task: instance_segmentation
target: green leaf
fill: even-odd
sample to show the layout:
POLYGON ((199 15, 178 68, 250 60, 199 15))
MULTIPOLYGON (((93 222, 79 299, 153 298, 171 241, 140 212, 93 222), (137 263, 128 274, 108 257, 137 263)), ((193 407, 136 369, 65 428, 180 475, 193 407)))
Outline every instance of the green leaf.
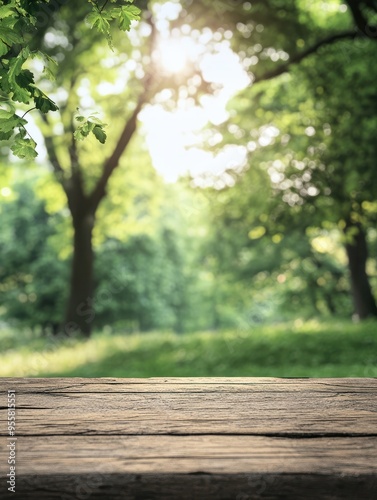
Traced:
POLYGON ((51 57, 41 51, 31 52, 30 57, 33 59, 38 58, 42 60, 44 65, 43 74, 51 81, 55 81, 55 73, 58 65, 56 61, 51 57))
POLYGON ((88 120, 78 127, 74 134, 75 139, 80 141, 84 140, 84 138, 88 136, 95 126, 95 124, 88 120))
POLYGON ((0 131, 0 141, 8 140, 12 137, 13 133, 13 129, 12 131, 6 132, 4 132, 0 131))
POLYGON ((10 61, 9 68, 9 74, 8 72, 10 84, 11 83, 16 80, 15 79, 17 75, 19 75, 22 70, 22 67, 25 62, 27 58, 23 50, 17 57, 16 57, 11 59, 10 61))
POLYGON ((11 90, 8 79, 8 73, 7 69, 3 68, 0 67, 0 86, 4 93, 8 94, 12 91, 11 90))
POLYGON ((8 28, 14 30, 21 36, 22 32, 18 27, 19 21, 20 21, 19 17, 11 16, 1 19, 0 22, 1 27, 6 28, 8 28))
POLYGON ((16 77, 21 73, 23 65, 29 56, 30 52, 28 49, 23 49, 20 53, 16 58, 11 59, 7 76, 10 89, 13 93, 13 100, 27 104, 29 103, 30 99, 30 91, 29 91, 18 83, 16 77))
POLYGON ((3 42, 9 46, 16 44, 22 43, 23 41, 22 36, 14 30, 10 28, 2 26, 0 26, 0 38, 3 42))
POLYGON ((17 85, 13 89, 13 100, 19 102, 21 102, 25 104, 29 104, 30 100, 30 94, 26 90, 21 87, 17 85))
POLYGON ((106 124, 102 122, 99 118, 92 114, 87 118, 81 115, 77 115, 75 119, 76 119, 80 124, 74 134, 75 139, 79 141, 83 140, 92 132, 98 141, 103 144, 106 142, 107 136, 104 130, 106 124))
POLYGON ((45 75, 47 79, 51 81, 55 81, 56 79, 55 74, 48 65, 45 65, 43 70, 43 74, 45 75))
POLYGON ((43 52, 39 51, 40 56, 49 64, 53 65, 52 66, 57 68, 58 66, 58 62, 50 56, 47 54, 43 52))
POLYGON ((32 72, 28 70, 22 70, 18 76, 16 78, 17 83, 22 87, 31 90, 31 89, 30 85, 34 83, 34 76, 32 72))
POLYGON ((131 26, 131 22, 134 20, 140 20, 140 16, 141 10, 135 6, 131 5, 127 5, 113 10, 118 19, 119 24, 119 28, 124 31, 129 31, 131 26))
POLYGON ((0 57, 1 57, 8 53, 9 49, 9 48, 5 43, 0 40, 0 57))
POLYGON ((12 16, 16 13, 15 12, 12 5, 5 5, 0 7, 0 19, 3 19, 7 17, 12 16))
POLYGON ((27 121, 15 114, 11 112, 10 112, 0 109, 0 132, 5 133, 13 132, 14 128, 19 127, 21 127, 27 124, 27 121))
POLYGON ((55 102, 53 101, 45 94, 39 89, 35 88, 34 95, 34 101, 37 109, 38 109, 43 113, 47 113, 50 111, 55 111, 59 109, 55 102))
POLYGON ((32 160, 37 157, 37 153, 35 149, 36 145, 35 141, 31 139, 26 139, 19 137, 14 141, 11 147, 12 152, 19 158, 28 160, 32 160))
POLYGON ((81 133, 81 131, 82 130, 78 129, 74 132, 74 138, 78 141, 84 140, 84 136, 81 133))
POLYGON ((95 9, 86 17, 86 21, 90 26, 91 28, 95 28, 100 32, 104 34, 108 35, 110 30, 110 25, 107 19, 106 20, 107 15, 103 14, 96 9, 95 9))
POLYGON ((99 142, 103 144, 106 142, 107 136, 106 132, 104 131, 103 126, 97 125, 93 128, 93 130, 92 131, 95 136, 99 142))
POLYGON ((96 6, 91 13, 86 17, 86 21, 92 28, 96 28, 99 32, 104 34, 108 42, 109 47, 113 50, 113 46, 112 39, 110 32, 110 25, 108 21, 112 18, 110 13, 104 12, 100 12, 96 6))
POLYGON ((89 120, 95 124, 95 125, 106 126, 106 124, 100 120, 97 116, 94 116, 98 113, 94 113, 90 115, 88 119, 89 120))

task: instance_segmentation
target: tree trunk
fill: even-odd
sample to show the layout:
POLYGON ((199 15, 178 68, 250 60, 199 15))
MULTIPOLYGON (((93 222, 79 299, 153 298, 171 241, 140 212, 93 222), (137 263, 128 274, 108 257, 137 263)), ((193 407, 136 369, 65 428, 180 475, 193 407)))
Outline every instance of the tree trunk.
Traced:
POLYGON ((80 332, 86 336, 90 336, 92 324, 95 315, 93 305, 93 274, 94 256, 92 244, 92 234, 94 223, 94 215, 91 213, 81 213, 73 216, 74 240, 70 286, 70 290, 64 326, 65 333, 70 334, 74 332, 80 332))
POLYGON ((351 285, 351 289, 354 307, 354 313, 357 319, 361 320, 373 316, 377 316, 377 308, 375 299, 373 295, 366 270, 366 265, 368 257, 368 251, 366 237, 365 233, 360 223, 356 223, 348 221, 345 228, 345 232, 347 239, 345 247, 348 258, 351 285))
POLYGON ((46 144, 50 160, 59 179, 62 184, 67 196, 69 208, 73 219, 74 237, 73 255, 69 296, 63 329, 65 334, 81 333, 88 337, 91 335, 92 324, 95 317, 93 291, 93 276, 94 256, 92 244, 92 235, 95 219, 96 210, 106 194, 107 185, 110 177, 119 164, 119 160, 126 149, 136 130, 138 116, 146 100, 152 79, 149 74, 144 81, 144 89, 131 116, 124 126, 118 141, 112 154, 104 163, 102 173, 90 195, 85 194, 75 140, 74 139, 69 150, 72 176, 67 180, 58 158, 51 138, 46 138, 46 144))

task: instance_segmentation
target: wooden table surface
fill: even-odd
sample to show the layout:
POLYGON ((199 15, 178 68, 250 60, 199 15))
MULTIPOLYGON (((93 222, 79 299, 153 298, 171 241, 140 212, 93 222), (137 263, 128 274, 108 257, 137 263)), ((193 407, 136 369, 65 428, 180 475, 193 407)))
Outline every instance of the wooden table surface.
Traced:
POLYGON ((260 499, 377 499, 377 379, 188 378, 122 379, 103 378, 95 379, 66 378, 44 379, 22 379, 2 378, 0 382, 1 391, 0 412, 0 498, 69 500, 78 499, 232 499, 237 500, 260 499), (16 493, 7 492, 7 480, 10 437, 7 428, 7 390, 16 391, 16 493))

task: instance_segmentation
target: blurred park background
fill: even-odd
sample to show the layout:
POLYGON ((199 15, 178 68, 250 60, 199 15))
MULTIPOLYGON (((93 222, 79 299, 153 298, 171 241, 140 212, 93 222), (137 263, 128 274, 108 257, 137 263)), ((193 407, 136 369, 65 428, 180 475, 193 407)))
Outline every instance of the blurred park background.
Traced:
MULTIPOLYGON (((9 136, 0 145, 0 376, 105 376, 128 377, 171 376, 377 376, 377 91, 377 3, 373 0, 286 0, 224 1, 220 0, 134 1, 140 12, 125 33, 114 23, 110 10, 128 2, 41 1, 33 6, 38 29, 25 40, 31 51, 40 50, 58 64, 46 69, 38 57, 7 67, 7 48, 2 49, 0 108, 28 120, 24 128, 37 146, 37 157, 22 138, 15 148, 9 136), (18 86, 31 90, 29 74, 52 101, 42 113, 23 102, 10 103, 4 74, 14 73, 18 86)), ((8 30, 16 1, 5 1, 0 21, 8 30)))

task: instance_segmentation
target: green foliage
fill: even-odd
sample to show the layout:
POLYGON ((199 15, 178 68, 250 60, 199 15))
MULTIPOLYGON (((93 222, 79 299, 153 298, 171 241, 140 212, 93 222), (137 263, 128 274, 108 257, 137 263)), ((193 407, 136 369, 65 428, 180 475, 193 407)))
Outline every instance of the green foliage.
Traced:
POLYGON ((40 110, 41 112, 45 114, 49 112, 50 111, 57 111, 58 109, 57 105, 45 94, 40 90, 36 89, 34 93, 34 100, 36 108, 40 110))
MULTIPOLYGON (((86 18, 86 22, 93 28, 97 29, 100 33, 104 34, 108 41, 110 48, 113 48, 113 43, 110 28, 110 23, 116 19, 118 28, 123 31, 129 31, 133 20, 140 20, 140 10, 137 6, 130 5, 134 0, 126 0, 128 4, 118 7, 111 7, 105 10, 104 9, 107 3, 107 1, 101 8, 95 0, 88 0, 93 6, 93 10, 86 18)), ((117 0, 111 0, 113 4, 117 0)))
MULTIPOLYGON (((94 237, 97 256, 95 292, 90 300, 95 306, 95 325, 133 330, 170 329, 181 332, 196 329, 214 329, 286 319, 299 312, 304 317, 351 314, 345 255, 338 237, 344 218, 350 213, 366 226, 373 251, 367 271, 376 277, 376 178, 374 174, 376 153, 375 80, 375 45, 367 41, 353 53, 344 43, 322 48, 281 77, 246 88, 229 105, 230 121, 220 126, 224 145, 232 143, 247 147, 250 153, 245 171, 229 169, 226 173, 237 184, 233 187, 206 190, 203 196, 207 202, 199 217, 180 217, 181 200, 194 205, 195 192, 180 197, 180 187, 165 188, 154 172, 142 139, 133 140, 106 188, 107 195, 97 213, 94 237), (337 242, 326 250, 318 249, 318 238, 337 242)), ((43 122, 46 146, 50 138, 59 163, 58 177, 72 194, 72 170, 79 171, 85 195, 89 195, 102 173, 104 163, 115 147, 118 134, 110 134, 107 147, 99 147, 107 141, 106 125, 94 114, 79 113, 72 119, 80 100, 83 86, 105 117, 111 116, 113 130, 121 131, 135 106, 135 95, 141 95, 149 44, 141 33, 135 48, 118 30, 129 30, 131 21, 139 18, 139 10, 128 2, 89 1, 78 4, 75 12, 63 9, 46 30, 67 43, 43 45, 42 37, 34 43, 43 51, 33 50, 27 25, 32 28, 39 3, 11 1, 0 7, 0 86, 5 99, 0 114, 0 139, 12 141, 12 153, 27 161, 35 158, 35 141, 26 134, 25 104, 34 105, 43 115, 58 109, 56 103, 40 89, 37 76, 32 72, 35 57, 44 62, 43 78, 57 79, 52 85, 48 81, 45 89, 68 90, 59 111, 43 122), (124 88, 113 96, 101 95, 102 84, 117 85, 124 77, 124 88), (107 41, 122 48, 109 66, 107 41), (80 144, 71 148, 71 132, 80 144), (31 11, 14 8, 22 3, 31 11), (57 75, 55 59, 60 61, 57 75), (134 64, 126 64, 131 56, 134 64)), ((53 210, 21 187, 17 201, 7 202, 8 216, 2 206, 4 231, 0 239, 3 319, 46 329, 58 323, 63 306, 56 301, 66 293, 65 275, 72 246, 65 241, 71 233, 59 233, 54 223, 69 218, 53 188, 48 194, 57 204, 53 210), (21 226, 17 244, 13 242, 13 226, 21 226), (47 279, 51 268, 55 279, 47 279)), ((260 76, 284 63, 323 36, 349 27, 350 17, 336 0, 329 2, 329 10, 317 11, 321 2, 294 1, 286 4, 280 0, 244 2, 236 10, 225 2, 197 1, 189 9, 193 29, 209 25, 217 35, 208 45, 212 51, 222 41, 230 44, 240 56, 246 70, 260 76)), ((171 87, 178 99, 180 75, 167 80, 155 76, 150 93, 171 87)), ((176 29, 187 22, 187 7, 173 24, 176 29)), ((244 349, 263 349, 248 342, 244 349)), ((183 365, 194 356, 182 357, 183 365)), ((216 354, 216 362, 226 365, 216 354)))
MULTIPOLYGON (((377 128, 374 84, 376 77, 373 62, 376 56, 376 40, 352 42, 343 40, 323 47, 296 65, 291 65, 283 76, 251 85, 235 97, 229 106, 231 119, 221 127, 223 143, 216 148, 231 142, 249 148, 248 167, 235 178, 236 186, 212 197, 212 237, 209 251, 213 257, 215 269, 235 284, 246 279, 255 290, 253 297, 256 310, 274 302, 276 316, 279 309, 283 312, 305 311, 305 315, 324 314, 351 314, 346 256, 339 249, 345 220, 349 217, 362 223, 367 233, 373 234, 376 221, 375 213, 364 211, 369 203, 374 203, 377 190, 375 171, 376 145, 375 136, 377 128), (308 235, 313 228, 339 241, 339 247, 318 253, 312 247, 313 239, 308 235)), ((350 15, 338 2, 330 2, 325 12, 319 8, 319 2, 307 2, 299 0, 286 5, 281 2, 253 2, 239 11, 235 9, 224 16, 224 25, 233 31, 232 44, 247 68, 258 78, 281 66, 315 42, 341 30, 349 29, 350 15)), ((375 276, 376 260, 372 252, 369 267, 371 277, 375 276)), ((255 317, 266 318, 264 314, 255 313, 255 317)), ((210 22, 220 22, 219 16, 210 22)))
POLYGON ((83 140, 91 133, 95 136, 98 141, 103 144, 106 142, 107 136, 104 128, 106 124, 102 122, 99 118, 94 115, 90 115, 87 119, 83 115, 79 115, 74 118, 81 124, 77 128, 74 134, 75 139, 79 141, 83 140))
POLYGON ((130 5, 125 5, 127 6, 122 6, 113 10, 113 17, 117 18, 119 24, 119 28, 124 31, 128 31, 131 26, 131 21, 140 19, 140 9, 134 6, 130 5))
POLYGON ((185 283, 179 261, 174 261, 169 253, 166 238, 152 238, 146 235, 141 235, 123 243, 115 240, 108 240, 98 249, 97 268, 96 276, 99 282, 96 293, 96 304, 97 324, 108 325, 110 317, 113 325, 122 322, 126 325, 143 330, 150 330, 154 328, 176 328, 177 321, 182 320, 176 313, 176 308, 184 302, 185 283), (114 289, 118 291, 109 299, 107 291, 114 289), (108 270, 111 265, 113 272, 112 276, 108 277, 108 270))
POLYGON ((27 122, 25 119, 12 112, 5 111, 0 109, 0 140, 7 140, 11 138, 17 128, 19 133, 15 137, 11 147, 12 152, 21 159, 30 160, 38 156, 35 150, 36 144, 32 138, 25 138, 26 132, 25 126, 27 122))
POLYGON ((36 147, 36 142, 32 139, 25 139, 22 133, 16 136, 14 141, 11 147, 11 149, 15 156, 19 157, 19 158, 27 160, 31 160, 37 156, 36 147))
POLYGON ((55 228, 59 223, 59 215, 52 217, 47 214, 43 201, 37 199, 33 191, 35 184, 32 178, 26 182, 20 182, 11 187, 15 195, 14 199, 0 203, 0 212, 2 223, 2 230, 0 236, 0 301, 2 305, 0 317, 20 327, 20 325, 47 330, 55 330, 61 319, 61 309, 66 296, 66 282, 68 278, 68 270, 67 263, 60 260, 48 241, 55 232, 55 228))
POLYGON ((0 109, 0 136, 2 140, 7 139, 12 135, 14 129, 18 128, 19 130, 24 128, 27 121, 15 114, 15 113, 0 109))
MULTIPOLYGON (((49 0, 38 0, 31 2, 25 2, 21 0, 7 0, 0 8, 0 56, 1 60, 0 77, 0 90, 4 98, 3 102, 13 109, 14 104, 28 105, 32 103, 34 108, 45 114, 59 109, 57 104, 42 91, 40 87, 36 85, 34 72, 23 67, 37 57, 44 62, 43 76, 53 81, 57 70, 57 62, 45 52, 40 50, 31 50, 32 39, 37 33, 37 17, 39 11, 49 0)), ((140 19, 140 9, 130 4, 134 0, 125 0, 126 4, 119 7, 112 7, 105 9, 107 1, 100 7, 96 1, 88 0, 92 7, 92 11, 87 17, 87 21, 90 26, 105 35, 111 45, 110 20, 117 19, 118 28, 123 31, 130 31, 131 21, 140 19)), ((36 155, 36 144, 34 140, 22 138, 18 135, 12 139, 14 133, 20 125, 25 126, 28 121, 14 118, 7 125, 0 119, 0 140, 11 140, 13 154, 22 159, 32 160, 36 155)), ((104 143, 106 138, 102 123, 87 121, 79 129, 75 137, 81 140, 92 132, 99 142, 104 143)), ((2 114, 7 112, 1 109, 2 114)))
MULTIPOLYGON (((171 329, 181 332, 211 325, 206 304, 208 298, 195 271, 198 252, 186 234, 186 215, 175 212, 167 189, 163 209, 153 214, 154 231, 139 226, 137 234, 130 234, 122 240, 103 234, 97 243, 95 291, 88 306, 93 308, 94 319, 96 327, 107 326, 144 331, 158 328, 171 329)), ((0 214, 2 225, 0 240, 0 323, 4 320, 15 327, 28 327, 46 332, 57 329, 61 321, 61 312, 65 304, 71 248, 67 253, 67 224, 64 208, 60 203, 53 204, 59 194, 49 188, 50 178, 19 175, 17 182, 8 186, 13 196, 0 201, 0 214)), ((129 218, 135 211, 137 219, 150 208, 150 200, 139 206, 143 191, 140 185, 137 199, 125 210, 129 218)), ((157 190, 157 182, 152 185, 157 190)))

